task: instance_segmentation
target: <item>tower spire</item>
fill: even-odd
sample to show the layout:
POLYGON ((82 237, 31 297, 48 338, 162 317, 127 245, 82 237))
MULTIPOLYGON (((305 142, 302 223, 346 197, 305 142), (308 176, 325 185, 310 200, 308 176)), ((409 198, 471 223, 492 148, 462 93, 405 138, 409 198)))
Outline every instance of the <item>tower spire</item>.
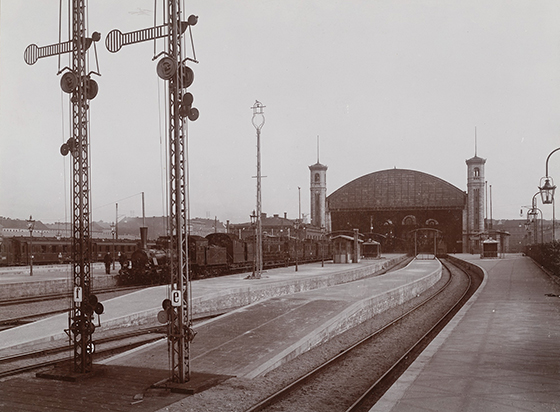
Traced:
POLYGON ((321 163, 319 161, 319 135, 317 135, 317 164, 321 163))
POLYGON ((475 158, 477 155, 477 129, 475 125, 475 158))

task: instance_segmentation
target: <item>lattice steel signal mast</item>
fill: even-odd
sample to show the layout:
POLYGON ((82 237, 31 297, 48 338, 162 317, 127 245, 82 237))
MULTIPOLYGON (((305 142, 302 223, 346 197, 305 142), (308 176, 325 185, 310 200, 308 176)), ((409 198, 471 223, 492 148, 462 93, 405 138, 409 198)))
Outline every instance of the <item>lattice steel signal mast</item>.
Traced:
POLYGON ((190 379, 190 361, 189 356, 190 342, 194 336, 191 326, 191 319, 188 302, 190 301, 188 282, 189 282, 187 236, 186 137, 186 119, 193 121, 197 119, 199 114, 197 109, 192 107, 193 97, 187 90, 194 80, 194 74, 191 68, 186 65, 187 61, 197 63, 193 48, 193 58, 185 57, 182 45, 182 36, 188 27, 192 43, 191 27, 197 23, 198 17, 191 15, 183 22, 180 0, 166 0, 167 21, 162 25, 122 34, 119 30, 113 30, 107 35, 105 45, 110 52, 117 52, 122 46, 162 38, 166 38, 167 50, 154 57, 154 60, 161 55, 166 55, 157 63, 157 74, 163 79, 168 81, 169 134, 169 228, 171 243, 170 261, 171 279, 171 299, 163 302, 168 315, 168 338, 171 344, 172 372, 172 382, 183 383, 190 379))
POLYGON ((61 79, 61 89, 71 95, 72 111, 72 135, 61 148, 61 154, 66 155, 70 152, 73 159, 72 204, 73 208, 72 225, 72 268, 74 292, 71 317, 72 321, 71 329, 74 351, 74 372, 85 373, 92 371, 92 357, 94 349, 92 335, 95 328, 92 318, 94 311, 103 311, 102 306, 98 306, 97 298, 91 294, 91 249, 90 226, 90 183, 89 178, 88 101, 97 95, 98 85, 90 76, 97 73, 87 71, 86 53, 90 46, 101 38, 100 33, 94 32, 91 37, 86 37, 87 31, 86 0, 71 0, 72 28, 72 39, 66 42, 40 47, 34 44, 29 45, 24 52, 24 61, 31 66, 40 58, 72 52, 71 68, 66 67, 58 73, 66 72, 61 79))

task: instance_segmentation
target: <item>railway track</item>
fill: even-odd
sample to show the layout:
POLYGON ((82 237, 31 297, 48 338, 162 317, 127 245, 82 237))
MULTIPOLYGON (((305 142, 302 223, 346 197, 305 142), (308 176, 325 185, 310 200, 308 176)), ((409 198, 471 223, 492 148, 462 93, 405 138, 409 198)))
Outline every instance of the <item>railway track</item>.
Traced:
MULTIPOLYGON (((67 362, 73 353, 73 349, 68 341, 64 340, 43 347, 39 349, 26 351, 20 350, 14 354, 0 355, 0 379, 11 376, 67 362)), ((139 327, 128 327, 125 331, 113 329, 99 333, 94 341, 95 345, 94 362, 137 347, 167 338, 167 326, 159 324, 157 326, 139 327)), ((194 325, 216 317, 224 313, 217 313, 212 315, 196 317, 193 321, 194 325)))
MULTIPOLYGON (((67 361, 74 352, 68 342, 61 343, 50 347, 46 347, 38 350, 32 350, 11 355, 0 357, 0 379, 22 373, 58 364, 67 361)), ((153 327, 139 328, 122 333, 114 334, 108 334, 95 340, 96 349, 94 356, 94 361, 152 342, 166 338, 166 328, 161 326, 153 327)))
MULTIPOLYGON (((15 305, 32 303, 49 301, 54 300, 67 300, 71 298, 71 293, 65 292, 66 293, 44 295, 40 296, 19 298, 0 300, 0 306, 10 306, 15 305)), ((125 286, 101 289, 94 290, 93 292, 97 295, 125 292, 131 292, 153 286, 151 285, 149 286, 125 286)))
POLYGON ((479 283, 461 269, 445 261, 443 270, 447 280, 439 290, 407 310, 398 317, 302 376, 246 410, 248 412, 286 410, 310 411, 315 410, 337 410, 349 412, 367 411, 398 378, 476 290, 479 283))
POLYGON ((62 313, 66 313, 71 309, 65 308, 63 309, 58 309, 49 311, 45 311, 40 313, 35 313, 27 315, 10 318, 0 319, 0 331, 13 327, 18 326, 36 321, 46 317, 62 313))
MULTIPOLYGON (((54 315, 64 313, 70 311, 71 304, 70 297, 65 295, 57 295, 55 296, 48 296, 31 299, 16 299, 1 302, 2 309, 0 311, 0 331, 29 323, 54 315)), ((101 302, 115 297, 142 289, 141 287, 121 287, 94 291, 101 302)))

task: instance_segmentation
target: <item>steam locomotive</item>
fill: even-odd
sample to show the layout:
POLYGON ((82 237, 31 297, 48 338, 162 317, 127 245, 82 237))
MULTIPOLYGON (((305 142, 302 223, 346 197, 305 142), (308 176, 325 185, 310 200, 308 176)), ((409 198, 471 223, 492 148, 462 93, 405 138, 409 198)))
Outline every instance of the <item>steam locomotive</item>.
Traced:
MULTIPOLYGON (((253 238, 241 239, 231 233, 212 233, 205 237, 192 235, 187 238, 190 279, 194 280, 250 271, 253 270, 255 258, 255 242, 253 238)), ((299 239, 287 236, 273 236, 264 234, 263 239, 263 265, 264 269, 331 259, 331 250, 330 241, 326 239, 299 239)), ((124 268, 120 272, 120 284, 160 284, 169 283, 169 237, 160 237, 155 245, 139 248, 132 253, 129 266, 124 268)))

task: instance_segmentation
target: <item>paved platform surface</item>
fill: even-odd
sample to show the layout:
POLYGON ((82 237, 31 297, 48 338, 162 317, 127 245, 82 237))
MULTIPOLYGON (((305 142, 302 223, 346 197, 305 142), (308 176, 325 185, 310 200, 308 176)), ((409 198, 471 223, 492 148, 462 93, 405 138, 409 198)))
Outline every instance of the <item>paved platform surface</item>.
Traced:
MULTIPOLYGON (((433 285, 441 277, 441 264, 435 260, 412 261, 407 267, 384 275, 321 289, 273 298, 247 306, 196 327, 197 335, 191 345, 191 367, 192 371, 251 378, 261 375, 320 343, 391 307, 395 307, 433 285)), ((168 365, 167 342, 162 342, 103 363, 107 365, 145 366, 156 368, 168 365)))
MULTIPOLYGON (((357 264, 348 264, 318 263, 299 265, 299 269, 296 273, 293 267, 272 269, 265 272, 260 280, 246 280, 247 274, 238 274, 194 281, 191 285, 194 314, 206 314, 229 310, 249 304, 255 301, 269 297, 293 293, 301 290, 312 289, 325 286, 324 282, 335 283, 345 278, 350 279, 354 276, 360 276, 366 273, 382 270, 390 264, 404 258, 404 255, 395 254, 379 260, 365 260, 357 264)), ((168 297, 169 287, 165 285, 141 290, 102 302, 106 309, 100 320, 102 326, 99 330, 129 325, 146 323, 146 319, 156 319, 157 313, 162 309, 161 302, 168 297)), ((67 339, 63 329, 68 328, 68 314, 62 314, 0 332, 0 351, 47 342, 58 339, 67 339)))
POLYGON ((487 279, 476 295, 458 314, 373 408, 371 412, 518 412, 522 411, 543 412, 560 411, 560 299, 545 294, 560 294, 560 288, 528 258, 517 255, 508 255, 503 259, 481 259, 472 255, 454 255, 482 267, 487 272, 487 279))

